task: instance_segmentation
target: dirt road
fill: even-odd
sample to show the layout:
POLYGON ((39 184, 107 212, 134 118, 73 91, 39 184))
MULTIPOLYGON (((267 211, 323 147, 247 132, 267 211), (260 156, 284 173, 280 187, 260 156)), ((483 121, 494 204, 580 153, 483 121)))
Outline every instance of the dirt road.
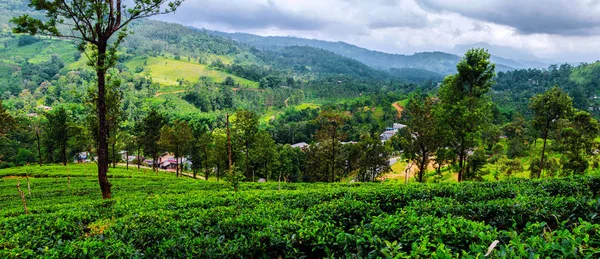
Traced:
POLYGON ((401 118, 403 110, 404 110, 404 107, 401 106, 397 103, 399 102, 396 102, 391 105, 396 109, 398 113, 397 118, 401 118))

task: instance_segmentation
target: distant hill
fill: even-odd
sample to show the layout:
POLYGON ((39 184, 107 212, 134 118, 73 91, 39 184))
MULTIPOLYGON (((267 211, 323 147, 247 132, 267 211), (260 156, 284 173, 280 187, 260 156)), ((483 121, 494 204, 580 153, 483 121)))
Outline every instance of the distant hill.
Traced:
MULTIPOLYGON (((266 37, 244 33, 227 33, 223 32, 206 30, 207 33, 230 38, 235 40, 255 47, 261 49, 270 49, 289 46, 306 46, 324 49, 340 55, 354 59, 374 68, 383 70, 407 68, 425 70, 442 75, 448 75, 456 72, 456 65, 460 59, 459 55, 442 52, 430 52, 416 53, 412 55, 391 54, 377 51, 373 51, 343 42, 333 42, 293 37, 275 36, 270 36, 266 37)), ((497 71, 507 71, 521 68, 538 67, 545 67, 546 65, 540 62, 530 61, 517 61, 493 55, 492 59, 497 65, 497 71)))
POLYGON ((456 45, 454 48, 453 53, 459 55, 465 52, 469 49, 474 48, 483 48, 487 49, 493 55, 492 60, 493 62, 514 68, 518 69, 529 68, 546 68, 551 64, 529 53, 522 50, 510 47, 500 46, 490 44, 483 42, 479 42, 481 43, 456 45))

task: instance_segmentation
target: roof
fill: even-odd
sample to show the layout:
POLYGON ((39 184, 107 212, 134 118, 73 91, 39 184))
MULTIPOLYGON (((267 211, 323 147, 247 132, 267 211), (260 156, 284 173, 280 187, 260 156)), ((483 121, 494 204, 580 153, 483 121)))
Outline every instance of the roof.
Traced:
POLYGON ((309 146, 308 144, 304 142, 299 142, 301 143, 297 143, 290 146, 293 148, 304 148, 309 146))
POLYGON ((397 130, 388 130, 384 132, 380 135, 395 135, 397 132, 397 130))

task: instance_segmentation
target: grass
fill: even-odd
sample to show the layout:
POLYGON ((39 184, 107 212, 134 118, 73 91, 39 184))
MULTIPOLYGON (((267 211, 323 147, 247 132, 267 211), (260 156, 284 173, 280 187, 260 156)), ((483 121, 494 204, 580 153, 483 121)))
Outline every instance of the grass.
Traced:
POLYGON ((177 60, 160 57, 150 57, 146 59, 136 58, 128 61, 124 64, 132 71, 141 66, 150 73, 154 81, 164 86, 172 86, 180 84, 176 81, 182 79, 193 83, 197 82, 202 76, 208 77, 217 82, 223 82, 229 75, 238 83, 244 86, 254 88, 258 88, 258 83, 233 75, 220 71, 211 69, 206 65, 190 62, 187 61, 187 57, 182 60, 177 60), (147 65, 143 65, 145 61, 147 65))
POLYGON ((76 46, 68 41, 53 39, 45 39, 33 44, 25 46, 18 46, 17 44, 18 40, 16 38, 8 41, 8 48, 5 52, 0 52, 0 60, 3 60, 8 63, 14 63, 14 60, 19 58, 28 59, 31 63, 38 64, 49 60, 53 54, 58 54, 64 62, 66 64, 70 64, 74 62, 73 54, 76 52, 76 46))
POLYGON ((320 104, 312 102, 308 103, 302 103, 298 105, 297 105, 294 107, 298 110, 311 109, 316 109, 321 107, 323 105, 321 104, 320 104))
POLYGON ((410 101, 410 99, 408 98, 397 102, 400 106, 405 107, 407 106, 410 101))

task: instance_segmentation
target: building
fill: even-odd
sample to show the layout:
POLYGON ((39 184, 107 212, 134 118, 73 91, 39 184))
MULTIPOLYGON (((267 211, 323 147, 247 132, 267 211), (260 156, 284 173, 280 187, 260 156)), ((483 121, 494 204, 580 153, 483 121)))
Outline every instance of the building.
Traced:
POLYGON ((394 123, 392 127, 388 127, 381 135, 380 133, 380 139, 383 143, 384 142, 391 139, 392 137, 398 133, 398 131, 402 129, 407 127, 406 125, 398 123, 394 123))
POLYGON ((297 148, 304 149, 309 147, 309 144, 308 144, 304 142, 299 142, 301 143, 297 143, 290 146, 293 148, 297 148))

